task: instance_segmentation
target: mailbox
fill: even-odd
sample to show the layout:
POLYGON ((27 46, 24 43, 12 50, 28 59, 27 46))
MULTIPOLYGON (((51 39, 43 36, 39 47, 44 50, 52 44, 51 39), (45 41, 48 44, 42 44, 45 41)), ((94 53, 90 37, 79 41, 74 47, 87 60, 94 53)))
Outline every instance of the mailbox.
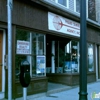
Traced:
POLYGON ((26 61, 22 61, 20 67, 20 75, 19 79, 20 77, 20 82, 23 88, 24 87, 28 87, 28 86, 30 82, 30 78, 31 80, 30 75, 30 66, 29 62, 25 60, 26 61))

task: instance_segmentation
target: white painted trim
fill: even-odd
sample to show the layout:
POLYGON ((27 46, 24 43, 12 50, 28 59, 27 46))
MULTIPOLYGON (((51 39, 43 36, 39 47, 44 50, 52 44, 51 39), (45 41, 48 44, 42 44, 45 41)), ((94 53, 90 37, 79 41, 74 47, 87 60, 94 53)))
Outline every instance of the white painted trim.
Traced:
MULTIPOLYGON (((32 54, 32 32, 30 32, 30 54, 32 54)), ((32 78, 32 56, 30 56, 30 74, 32 78)))
POLYGON ((56 3, 58 3, 58 0, 55 0, 56 3))
POLYGON ((76 0, 74 0, 74 12, 76 12, 76 0))
POLYGON ((69 0, 67 0, 67 7, 69 10, 69 0))
POLYGON ((88 0, 86 0, 86 18, 88 18, 88 0))

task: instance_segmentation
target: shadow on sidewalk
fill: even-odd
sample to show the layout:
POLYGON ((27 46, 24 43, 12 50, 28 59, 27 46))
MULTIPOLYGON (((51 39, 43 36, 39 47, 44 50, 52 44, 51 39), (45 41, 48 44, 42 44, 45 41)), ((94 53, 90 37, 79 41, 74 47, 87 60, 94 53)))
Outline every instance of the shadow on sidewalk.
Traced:
POLYGON ((78 87, 76 86, 69 86, 62 84, 56 83, 48 82, 48 86, 47 95, 54 93, 55 93, 67 90, 71 89, 75 87, 78 87))

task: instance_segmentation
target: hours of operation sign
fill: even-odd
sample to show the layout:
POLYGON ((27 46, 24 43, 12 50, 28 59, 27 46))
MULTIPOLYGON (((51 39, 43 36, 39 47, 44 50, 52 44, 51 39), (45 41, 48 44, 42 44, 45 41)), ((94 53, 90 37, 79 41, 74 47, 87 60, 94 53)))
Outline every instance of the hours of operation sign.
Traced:
POLYGON ((17 40, 17 48, 16 53, 19 54, 29 54, 30 52, 30 42, 26 41, 23 41, 17 40))

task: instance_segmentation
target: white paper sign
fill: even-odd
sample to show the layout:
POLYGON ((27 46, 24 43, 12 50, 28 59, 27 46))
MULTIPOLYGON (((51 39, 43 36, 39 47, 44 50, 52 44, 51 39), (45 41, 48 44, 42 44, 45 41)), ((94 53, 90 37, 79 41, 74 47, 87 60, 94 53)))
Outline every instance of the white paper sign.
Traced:
POLYGON ((78 36, 79 38, 80 34, 80 23, 73 21, 63 17, 50 12, 48 12, 48 26, 49 30, 53 30, 59 32, 60 32, 71 35, 76 36, 78 36))
POLYGON ((30 52, 30 42, 26 41, 23 41, 17 40, 17 48, 16 53, 19 54, 29 54, 30 52))

